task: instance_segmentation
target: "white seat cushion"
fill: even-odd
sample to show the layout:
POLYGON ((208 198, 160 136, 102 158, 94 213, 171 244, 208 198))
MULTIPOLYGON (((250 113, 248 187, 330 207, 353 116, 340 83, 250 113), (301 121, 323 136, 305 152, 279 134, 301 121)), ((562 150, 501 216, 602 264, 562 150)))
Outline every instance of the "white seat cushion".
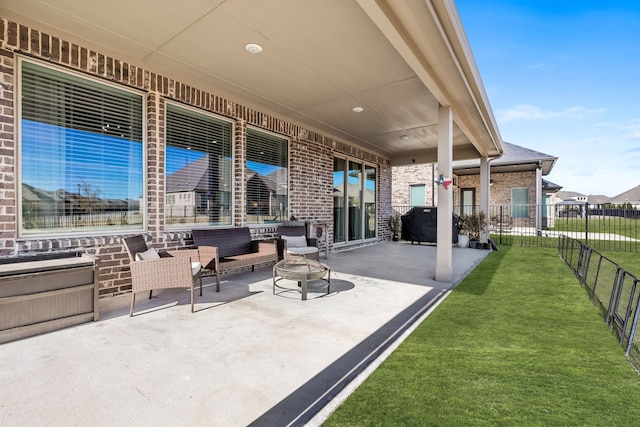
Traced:
POLYGON ((318 247, 306 246, 304 247, 298 247, 288 248, 287 251, 288 254, 297 255, 307 255, 311 254, 318 253, 318 247))

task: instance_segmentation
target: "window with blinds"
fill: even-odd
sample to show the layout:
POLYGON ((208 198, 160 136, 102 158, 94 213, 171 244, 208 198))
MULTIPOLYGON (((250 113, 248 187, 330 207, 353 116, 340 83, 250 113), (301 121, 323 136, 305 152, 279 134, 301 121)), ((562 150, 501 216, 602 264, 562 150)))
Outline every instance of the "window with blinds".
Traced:
POLYGON ((166 111, 166 180, 165 219, 167 228, 200 225, 229 225, 232 221, 231 215, 232 189, 232 139, 233 127, 231 123, 205 113, 168 103, 166 111))
POLYGON ((20 118, 21 234, 92 232, 102 230, 143 229, 143 109, 142 96, 136 93, 23 60, 19 63, 20 88, 20 118))
POLYGON ((288 140, 271 134, 248 128, 247 132, 246 165, 246 217, 247 223, 279 222, 288 219, 288 140))

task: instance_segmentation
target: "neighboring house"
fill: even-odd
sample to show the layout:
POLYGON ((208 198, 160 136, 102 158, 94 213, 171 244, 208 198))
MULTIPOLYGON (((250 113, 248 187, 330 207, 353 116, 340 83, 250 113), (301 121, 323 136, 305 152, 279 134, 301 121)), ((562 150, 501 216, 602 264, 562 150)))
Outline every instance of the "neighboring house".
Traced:
POLYGON ((205 155, 200 158, 193 161, 189 162, 183 167, 167 175, 166 182, 165 209, 165 216, 168 223, 175 223, 184 222, 185 218, 194 217, 200 211, 208 211, 214 208, 214 197, 223 192, 218 189, 213 189, 212 186, 219 181, 210 179, 210 172, 209 155, 205 155))
MULTIPOLYGON (((561 187, 546 180, 542 178, 550 173, 558 158, 553 156, 511 143, 504 142, 505 152, 503 156, 490 162, 491 180, 490 196, 489 203, 495 206, 539 205, 549 204, 550 195, 555 193, 561 187)), ((479 161, 461 161, 454 163, 454 174, 458 177, 457 184, 459 191, 459 206, 478 205, 476 196, 479 186, 479 161)))
POLYGON ((562 186, 559 185, 545 179, 542 180, 543 188, 543 192, 551 197, 549 197, 550 204, 554 204, 558 201, 557 197, 557 193, 562 190, 562 186))
POLYGON ((640 209, 640 185, 633 188, 615 196, 609 198, 606 203, 609 203, 615 205, 631 205, 637 209, 640 209))
POLYGON ((561 201, 566 201, 570 200, 579 203, 585 203, 589 201, 589 196, 577 192, 571 191, 560 191, 556 193, 556 197, 561 201))
MULTIPOLYGON (((503 142, 506 151, 503 156, 490 162, 490 176, 491 180, 489 201, 490 209, 489 217, 494 218, 502 213, 502 223, 507 223, 511 226, 526 225, 541 228, 551 226, 553 198, 554 194, 560 190, 560 186, 542 178, 550 173, 558 158, 507 142, 503 142), (543 209, 536 209, 536 204, 543 209), (541 218, 537 218, 539 212, 541 218)), ((392 174, 393 206, 404 207, 427 205, 437 205, 437 196, 433 182, 439 175, 437 164, 393 167, 392 174)), ((458 213, 470 213, 478 209, 479 202, 478 198, 480 186, 479 159, 469 161, 457 161, 453 163, 454 183, 454 210, 458 213)))
POLYGON ((588 205, 589 212, 615 216, 626 215, 623 210, 633 209, 640 210, 640 185, 612 197, 604 195, 586 195, 572 191, 558 191, 556 195, 556 200, 554 203, 556 207, 555 211, 557 217, 569 217, 582 216, 586 213, 585 206, 588 205))
POLYGON ((568 204, 572 202, 576 204, 581 204, 588 203, 590 207, 597 207, 600 205, 609 204, 619 206, 627 204, 640 209, 640 185, 614 196, 598 195, 585 195, 577 192, 569 191, 560 191, 556 194, 559 201, 564 201, 568 204))
POLYGON ((589 195, 587 199, 587 203, 588 202, 590 206, 596 206, 604 204, 609 203, 610 197, 605 195, 589 195))
MULTIPOLYGON (((166 187, 165 214, 168 223, 179 224, 199 216, 201 222, 211 219, 219 223, 227 223, 230 219, 230 210, 226 208, 231 197, 230 190, 224 182, 224 177, 231 167, 228 161, 224 160, 211 164, 209 155, 205 155, 186 164, 185 166, 167 175, 166 187)), ((245 172, 247 179, 247 213, 253 223, 286 220, 287 204, 287 177, 286 170, 279 168, 265 175, 247 168, 245 172)))

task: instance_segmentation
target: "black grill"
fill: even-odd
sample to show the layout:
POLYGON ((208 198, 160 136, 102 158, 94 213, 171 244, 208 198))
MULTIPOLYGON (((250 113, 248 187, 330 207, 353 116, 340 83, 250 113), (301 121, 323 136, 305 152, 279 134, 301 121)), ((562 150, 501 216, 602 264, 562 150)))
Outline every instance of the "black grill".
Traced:
MULTIPOLYGON (((401 239, 412 243, 416 242, 437 243, 437 207, 414 207, 401 217, 402 226, 401 233, 401 239)), ((457 243, 458 239, 458 227, 459 215, 452 213, 453 218, 452 231, 452 243, 457 243)))

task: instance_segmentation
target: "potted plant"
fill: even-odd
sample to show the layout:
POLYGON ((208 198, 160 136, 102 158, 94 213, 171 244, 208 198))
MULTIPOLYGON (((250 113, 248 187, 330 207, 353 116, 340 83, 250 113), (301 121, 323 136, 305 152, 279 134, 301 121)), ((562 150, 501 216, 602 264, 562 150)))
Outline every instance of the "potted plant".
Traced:
POLYGON ((476 248, 483 249, 484 245, 479 242, 481 233, 483 229, 487 226, 486 216, 483 211, 478 213, 469 215, 465 215, 465 221, 468 227, 469 231, 469 246, 472 248, 476 248))
POLYGON ((388 222, 388 227, 392 234, 392 240, 394 241, 398 241, 401 228, 401 221, 400 216, 396 214, 389 217, 388 222))
POLYGON ((458 241, 457 245, 461 248, 466 248, 469 244, 469 240, 470 226, 467 215, 461 215, 458 220, 458 241))

